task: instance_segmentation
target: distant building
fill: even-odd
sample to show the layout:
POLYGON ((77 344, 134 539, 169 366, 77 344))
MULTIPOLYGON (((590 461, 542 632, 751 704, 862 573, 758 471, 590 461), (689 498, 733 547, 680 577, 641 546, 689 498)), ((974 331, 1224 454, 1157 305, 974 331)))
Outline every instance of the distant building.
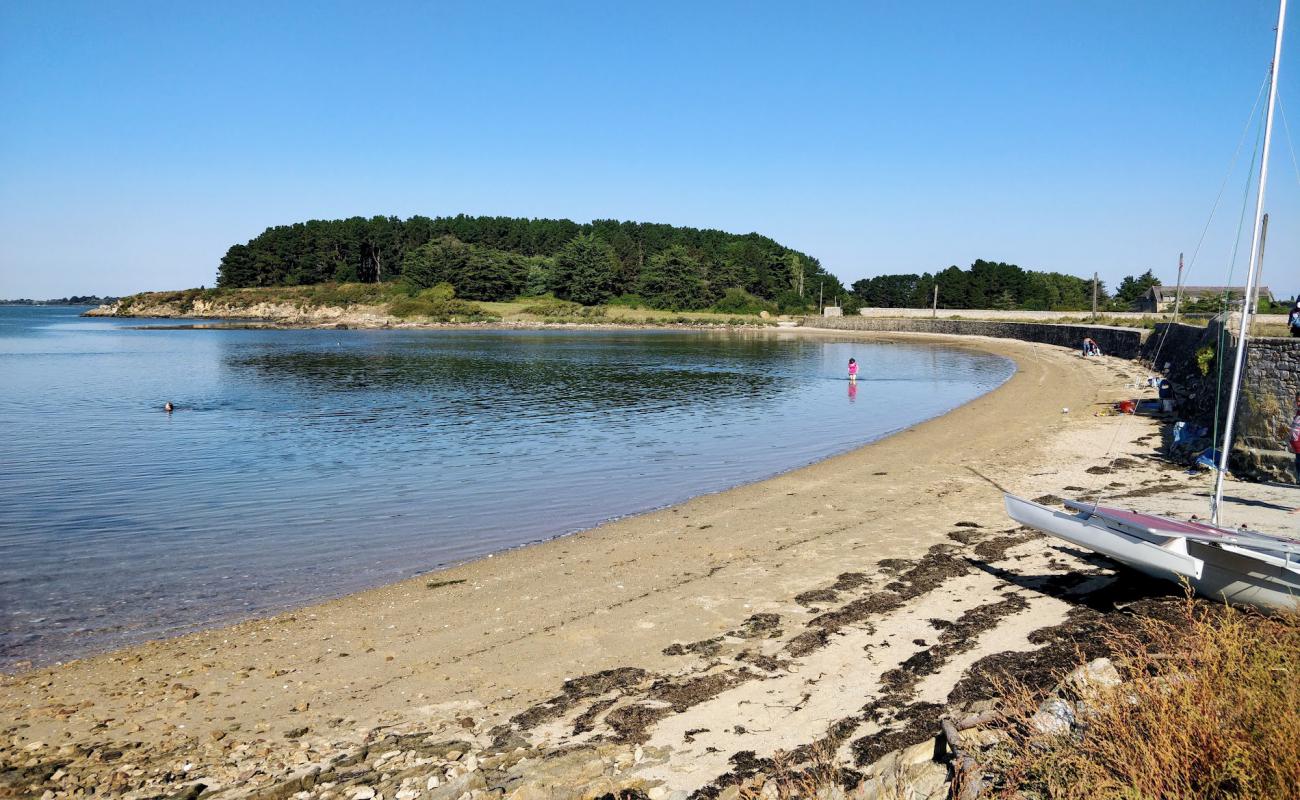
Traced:
MULTIPOLYGON (((1173 312, 1177 290, 1176 286, 1153 286, 1138 302, 1138 311, 1156 313, 1173 312)), ((1246 287, 1204 286, 1183 286, 1181 290, 1181 308, 1185 309, 1189 304, 1205 298, 1221 297, 1226 293, 1230 293, 1231 299, 1240 302, 1246 287)), ((1272 302, 1273 297, 1268 287, 1258 287, 1258 298, 1272 302)))
POLYGON ((837 317, 843 315, 842 308, 838 306, 825 306, 823 309, 823 317, 837 317))

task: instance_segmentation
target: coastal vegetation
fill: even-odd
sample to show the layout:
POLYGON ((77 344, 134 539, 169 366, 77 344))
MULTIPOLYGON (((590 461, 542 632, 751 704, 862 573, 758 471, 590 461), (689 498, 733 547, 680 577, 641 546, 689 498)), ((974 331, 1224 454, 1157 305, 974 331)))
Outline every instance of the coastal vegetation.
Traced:
POLYGON ((1007 797, 1096 798, 1164 797, 1175 798, 1292 797, 1300 786, 1300 683, 1294 679, 1300 666, 1300 618, 1293 614, 1272 617, 1189 601, 1179 620, 1144 619, 1137 634, 1109 630, 1106 643, 1118 658, 1125 680, 1108 685, 1090 685, 1079 700, 1084 706, 1077 735, 1063 735, 1041 724, 1040 695, 1021 684, 1008 687, 1006 738, 990 762, 1007 797))
POLYGON ((753 309, 799 313, 817 309, 819 297, 830 301, 849 292, 813 258, 756 233, 742 234, 661 224, 597 220, 586 224, 563 220, 458 216, 452 217, 377 217, 305 222, 269 228, 246 243, 231 246, 221 261, 217 282, 218 289, 342 285, 397 286, 411 296, 440 283, 449 283, 463 300, 499 302, 546 295, 587 306, 609 303, 677 311, 753 309))
POLYGON ((383 324, 386 316, 413 323, 463 323, 550 324, 591 323, 634 325, 750 326, 775 324, 775 320, 758 316, 765 311, 775 312, 776 305, 734 289, 715 308, 683 311, 654 308, 633 294, 614 298, 605 304, 588 306, 548 294, 505 301, 474 301, 461 298, 450 283, 444 282, 417 289, 404 282, 389 283, 327 283, 302 286, 242 288, 212 288, 140 293, 121 299, 108 313, 126 316, 256 319, 293 324, 383 324), (343 317, 313 315, 320 312, 344 312, 343 317))

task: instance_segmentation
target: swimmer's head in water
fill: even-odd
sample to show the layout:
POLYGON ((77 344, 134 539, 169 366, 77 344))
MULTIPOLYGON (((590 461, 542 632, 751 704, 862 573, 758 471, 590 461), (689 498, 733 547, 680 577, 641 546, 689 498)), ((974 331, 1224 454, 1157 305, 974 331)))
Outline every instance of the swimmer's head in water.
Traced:
POLYGON ((174 408, 173 404, 169 401, 164 404, 164 411, 168 413, 173 412, 174 408))

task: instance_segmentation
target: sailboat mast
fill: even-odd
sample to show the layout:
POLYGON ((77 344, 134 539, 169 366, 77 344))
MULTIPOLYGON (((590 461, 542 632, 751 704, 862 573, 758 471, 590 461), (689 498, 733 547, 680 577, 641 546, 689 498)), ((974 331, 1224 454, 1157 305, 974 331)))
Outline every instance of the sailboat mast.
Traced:
POLYGON ((1276 100, 1287 0, 1280 0, 1271 73, 1261 165, 1246 286, 1244 291, 1240 333, 1235 356, 1224 435, 1211 506, 1212 524, 1219 525, 1223 493, 1223 486, 1230 453, 1242 374, 1244 369, 1250 325, 1254 312, 1254 298, 1257 273, 1262 255, 1262 236, 1264 224, 1263 207, 1268 174, 1269 158, 1276 100))

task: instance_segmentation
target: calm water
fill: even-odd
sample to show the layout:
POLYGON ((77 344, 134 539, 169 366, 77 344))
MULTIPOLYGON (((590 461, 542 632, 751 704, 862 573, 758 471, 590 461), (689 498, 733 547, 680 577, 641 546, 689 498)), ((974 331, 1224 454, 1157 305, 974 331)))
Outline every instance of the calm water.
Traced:
POLYGON ((575 331, 538 332, 149 330, 136 321, 79 319, 79 309, 0 307, 0 669, 28 660, 37 664, 334 596, 786 471, 942 413, 1002 383, 1014 369, 1005 359, 930 346, 810 340, 777 334, 575 331), (850 355, 864 364, 856 390, 842 377, 850 355), (159 410, 169 398, 177 407, 171 416, 159 410))

